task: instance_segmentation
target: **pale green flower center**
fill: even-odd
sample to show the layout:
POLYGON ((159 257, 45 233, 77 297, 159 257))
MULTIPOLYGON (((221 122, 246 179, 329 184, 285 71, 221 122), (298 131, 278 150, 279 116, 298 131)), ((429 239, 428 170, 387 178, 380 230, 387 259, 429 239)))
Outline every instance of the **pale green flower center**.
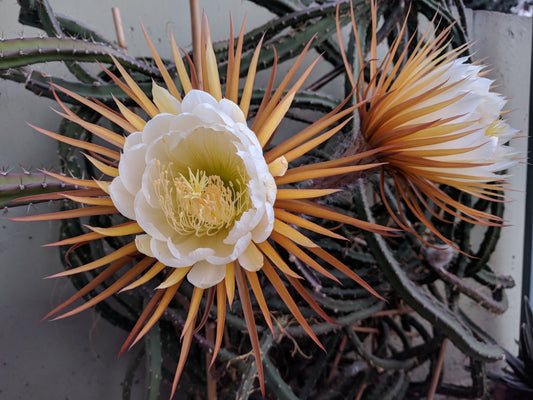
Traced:
POLYGON ((225 183, 219 175, 209 175, 204 171, 199 169, 193 172, 189 167, 188 172, 188 177, 180 173, 175 175, 172 171, 172 165, 164 166, 158 164, 159 170, 159 177, 153 183, 161 207, 168 222, 177 233, 184 235, 195 234, 195 236, 214 235, 224 229, 230 229, 233 224, 248 207, 249 202, 248 187, 240 180, 235 184, 231 181, 225 183))

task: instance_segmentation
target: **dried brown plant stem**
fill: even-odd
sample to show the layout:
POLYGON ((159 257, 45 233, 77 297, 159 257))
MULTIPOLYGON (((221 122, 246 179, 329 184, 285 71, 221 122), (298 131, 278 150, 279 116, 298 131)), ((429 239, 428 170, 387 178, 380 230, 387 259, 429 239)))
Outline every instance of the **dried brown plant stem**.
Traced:
POLYGON ((198 87, 203 88, 202 81, 201 53, 201 20, 199 4, 199 0, 189 0, 190 6, 191 24, 192 44, 193 56, 193 60, 195 65, 198 82, 198 87))
POLYGON ((121 19, 119 8, 115 7, 112 7, 112 13, 117 39, 118 46, 125 51, 127 51, 127 46, 125 40, 124 32, 121 19))
POLYGON ((351 329, 355 332, 361 332, 373 334, 379 334, 380 331, 378 329, 369 327, 357 326, 352 326, 351 329))
POLYGON ((343 354, 347 342, 348 336, 344 335, 340 344, 334 360, 328 376, 326 380, 326 383, 330 384, 336 374, 338 365, 343 354))
POLYGON ((445 352, 448 339, 445 337, 441 345, 440 351, 438 357, 437 363, 432 379, 430 387, 428 393, 427 400, 433 400, 436 391, 443 365, 445 352))
POLYGON ((380 311, 373 314, 372 317, 394 316, 397 315, 408 314, 414 312, 414 310, 410 308, 406 307, 407 308, 402 308, 387 310, 380 311))
MULTIPOLYGON (((216 379, 212 376, 211 372, 208 367, 206 371, 207 385, 207 400, 217 400, 217 396, 216 379)), ((212 343, 216 342, 215 341, 215 325, 212 321, 206 324, 206 340, 212 343)), ((206 351, 206 365, 209 366, 213 357, 212 351, 206 351)))
POLYGON ((361 400, 363 394, 365 390, 368 385, 367 383, 363 383, 355 399, 356 400, 361 400))

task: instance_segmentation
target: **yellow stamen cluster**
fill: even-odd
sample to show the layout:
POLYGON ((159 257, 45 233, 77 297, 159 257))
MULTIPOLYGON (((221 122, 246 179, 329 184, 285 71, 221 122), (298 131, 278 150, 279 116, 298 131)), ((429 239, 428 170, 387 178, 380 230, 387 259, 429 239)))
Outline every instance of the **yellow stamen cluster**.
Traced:
POLYGON ((184 235, 194 234, 199 237, 206 235, 211 236, 216 234, 223 229, 230 229, 235 221, 247 207, 248 200, 248 191, 246 186, 237 181, 237 185, 230 181, 226 184, 219 175, 208 175, 205 171, 197 169, 194 173, 189 167, 188 172, 188 178, 181 173, 174 177, 171 164, 166 166, 159 165, 159 176, 153 182, 159 202, 168 222, 177 233, 184 235))

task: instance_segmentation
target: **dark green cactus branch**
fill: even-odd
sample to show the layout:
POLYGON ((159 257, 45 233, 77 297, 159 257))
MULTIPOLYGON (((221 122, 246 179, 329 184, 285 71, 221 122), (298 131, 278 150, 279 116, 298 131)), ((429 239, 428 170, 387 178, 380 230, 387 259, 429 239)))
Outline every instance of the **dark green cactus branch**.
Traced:
POLYGON ((28 205, 31 201, 18 201, 15 199, 33 195, 50 193, 73 189, 75 189, 74 185, 69 185, 50 177, 43 173, 39 172, 25 173, 0 173, 0 208, 21 206, 28 205))
MULTIPOLYGON (((249 359, 245 370, 242 376, 240 385, 238 390, 235 395, 235 400, 247 400, 252 392, 254 387, 254 382, 257 375, 257 361, 250 354, 249 359)), ((269 330, 265 330, 261 338, 260 343, 260 349, 263 359, 268 359, 268 353, 273 344, 273 336, 269 330)), ((272 389, 276 390, 275 385, 272 389)))
POLYGON ((160 387, 163 376, 163 354, 160 324, 157 321, 147 334, 144 341, 145 342, 146 356, 146 368, 145 385, 146 389, 145 400, 159 400, 160 387))
MULTIPOLYGON (((500 237, 502 226, 500 225, 488 227, 481 243, 478 251, 475 255, 476 257, 472 259, 466 267, 465 273, 468 277, 480 271, 489 260, 496 247, 497 244, 500 237)), ((498 217, 503 218, 505 206, 504 202, 491 202, 490 206, 490 210, 492 214, 498 217)), ((479 200, 478 203, 487 202, 484 200, 479 200)))
POLYGON ((122 65, 130 69, 141 72, 149 76, 156 78, 160 78, 160 72, 154 67, 109 46, 103 43, 95 43, 85 40, 66 38, 22 38, 18 39, 5 39, 0 41, 0 70, 40 63, 55 61, 71 61, 96 62, 96 61, 108 63, 112 62, 111 56, 115 57, 122 65))
MULTIPOLYGON (((315 18, 334 20, 337 7, 337 2, 328 3, 322 4, 316 7, 306 7, 300 2, 288 0, 283 0, 274 2, 259 0, 251 0, 257 4, 268 8, 279 17, 272 23, 278 26, 271 26, 272 32, 279 32, 289 26, 295 29, 308 29, 310 24, 317 23, 311 21, 315 18)), ((365 0, 358 0, 350 2, 346 1, 339 2, 339 12, 342 17, 341 22, 341 27, 349 22, 349 11, 352 4, 354 8, 356 19, 368 17, 369 5, 365 0)), ((324 55, 324 58, 334 66, 342 65, 342 60, 337 42, 328 37, 323 43, 316 44, 317 50, 324 55)), ((260 28, 250 32, 250 37, 258 36, 257 39, 262 35, 260 28)), ((269 31, 263 30, 263 32, 269 33, 269 31)))
MULTIPOLYGON (((59 31, 63 32, 64 35, 80 39, 84 39, 107 44, 112 45, 111 42, 91 29, 78 22, 66 16, 53 13, 58 23, 59 31)), ((39 7, 42 7, 43 2, 36 0, 17 0, 20 6, 19 21, 21 24, 37 28, 46 31, 45 22, 41 20, 42 14, 38 12, 39 7)))
POLYGON ((145 354, 145 346, 141 343, 131 352, 130 358, 125 375, 123 382, 121 383, 122 387, 122 400, 131 400, 131 394, 136 372, 138 369, 145 354))
POLYGON ((367 350, 355 332, 350 328, 345 328, 344 330, 348 336, 351 342, 354 346, 359 354, 368 362, 372 365, 381 368, 389 370, 409 370, 418 364, 415 359, 397 360, 393 358, 389 359, 378 357, 367 350))
POLYGON ((280 400, 298 400, 299 398, 293 391, 289 384, 284 381, 279 372, 272 362, 269 357, 264 357, 263 363, 264 363, 265 376, 266 384, 269 389, 270 393, 276 393, 276 398, 280 400))
POLYGON ((251 0, 251 2, 261 6, 278 15, 283 15, 291 12, 297 7, 301 6, 298 1, 290 0, 251 0))
POLYGON ((493 272, 491 267, 487 263, 484 268, 474 275, 474 279, 480 283, 488 286, 493 290, 499 288, 504 288, 509 289, 515 287, 515 281, 511 276, 507 275, 498 275, 493 272))
POLYGON ((435 271, 440 278, 451 286, 456 290, 466 295, 478 303, 483 307, 494 313, 499 314, 503 313, 507 308, 507 303, 505 300, 499 301, 494 300, 491 295, 482 292, 454 274, 450 272, 443 266, 432 266, 432 270, 435 271))
MULTIPOLYGON (((502 359, 502 352, 497 346, 479 341, 459 318, 459 317, 447 308, 440 302, 412 282, 392 254, 382 236, 368 232, 364 232, 369 246, 380 268, 395 291, 406 303, 448 337, 461 351, 479 360, 492 361, 502 359)), ((361 180, 354 193, 354 200, 361 217, 370 222, 374 222, 374 218, 370 210, 368 202, 363 194, 366 189, 361 180)))
MULTIPOLYGON (((86 98, 94 98, 104 102, 108 102, 113 103, 113 96, 128 105, 133 105, 132 100, 123 91, 119 86, 113 83, 93 84, 88 84, 70 81, 65 79, 49 75, 23 67, 0 71, 0 78, 6 79, 25 84, 25 88, 38 95, 50 98, 54 98, 51 88, 51 83, 55 84, 70 90, 86 98)), ((296 94, 292 104, 293 108, 298 108, 308 110, 313 110, 327 113, 331 111, 339 104, 339 100, 331 97, 331 96, 304 90, 296 94)), ((252 92, 251 103, 255 105, 259 105, 264 95, 264 89, 256 89, 252 92)), ((60 91, 56 91, 56 95, 64 102, 68 104, 78 104, 75 100, 60 91)), ((151 82, 141 83, 137 85, 149 96, 151 96, 152 86, 151 82)))
MULTIPOLYGON (((43 29, 49 37, 54 37, 61 38, 63 35, 60 25, 55 16, 51 6, 47 0, 40 0, 36 3, 36 10, 43 29)), ((66 61, 65 64, 71 73, 79 80, 86 83, 90 83, 100 80, 90 73, 81 65, 76 61, 66 61)))

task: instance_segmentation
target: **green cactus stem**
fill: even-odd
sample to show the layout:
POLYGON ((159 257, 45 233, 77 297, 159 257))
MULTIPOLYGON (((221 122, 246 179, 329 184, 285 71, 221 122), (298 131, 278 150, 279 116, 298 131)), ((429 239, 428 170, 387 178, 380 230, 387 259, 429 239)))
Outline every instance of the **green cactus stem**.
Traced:
POLYGON ((9 207, 14 207, 27 205, 31 203, 39 202, 39 200, 35 201, 25 200, 24 197, 75 189, 75 186, 67 184, 56 179, 52 178, 41 172, 9 173, 0 173, 0 208, 9 207))
MULTIPOLYGON (((91 29, 76 21, 66 16, 54 13, 54 16, 58 24, 58 30, 68 36, 80 39, 86 39, 111 45, 111 42, 91 29)), ((46 31, 45 23, 42 19, 42 12, 38 12, 40 8, 44 8, 42 4, 47 4, 49 8, 48 2, 45 3, 41 0, 18 0, 20 7, 19 17, 18 19, 19 23, 46 31)))
MULTIPOLYGON (((272 32, 279 32, 288 27, 292 27, 295 31, 304 28, 309 30, 309 25, 315 24, 318 18, 335 22, 335 16, 337 9, 337 3, 328 3, 320 5, 316 7, 307 7, 299 1, 284 0, 276 1, 252 0, 255 3, 267 8, 279 17, 271 22, 273 26, 272 32)), ((357 0, 352 2, 344 1, 339 4, 339 11, 341 18, 341 26, 349 22, 349 10, 353 4, 355 18, 369 18, 369 4, 364 0, 357 0)), ((342 58, 337 43, 329 37, 326 36, 324 42, 315 44, 318 52, 323 54, 325 60, 331 63, 333 66, 342 65, 342 58)), ((250 37, 257 37, 257 41, 261 36, 263 32, 269 32, 266 30, 261 31, 259 28, 250 32, 250 37)), ((332 33, 336 32, 334 28, 332 33)))
POLYGON ((163 378, 163 374, 162 370, 163 366, 163 361, 161 333, 160 325, 159 323, 155 323, 146 336, 144 342, 145 342, 146 356, 146 368, 145 385, 146 391, 145 400, 157 400, 159 397, 160 389, 160 385, 163 378))
POLYGON ((6 39, 0 41, 0 69, 8 69, 32 64, 56 61, 62 62, 67 61, 98 62, 112 63, 111 56, 115 57, 123 66, 138 71, 155 78, 160 78, 160 73, 157 68, 136 59, 119 50, 117 50, 104 43, 98 43, 85 40, 66 38, 38 38, 28 38, 6 39))
POLYGON ((128 400, 131 398, 131 394, 136 372, 145 354, 145 346, 140 345, 133 349, 130 356, 130 360, 127 367, 124 380, 121 382, 122 388, 122 400, 128 400))
MULTIPOLYGON (((391 252, 384 239, 379 235, 368 232, 364 232, 368 245, 380 268, 393 288, 404 301, 420 315, 431 323, 435 328, 443 333, 464 353, 478 360, 493 361, 502 359, 502 352, 498 347, 490 343, 486 343, 477 339, 461 319, 436 298, 432 296, 412 281, 409 278, 391 252)), ((365 190, 364 183, 360 181, 354 193, 354 200, 361 217, 370 222, 375 221, 370 209, 368 202, 364 195, 365 190)))

